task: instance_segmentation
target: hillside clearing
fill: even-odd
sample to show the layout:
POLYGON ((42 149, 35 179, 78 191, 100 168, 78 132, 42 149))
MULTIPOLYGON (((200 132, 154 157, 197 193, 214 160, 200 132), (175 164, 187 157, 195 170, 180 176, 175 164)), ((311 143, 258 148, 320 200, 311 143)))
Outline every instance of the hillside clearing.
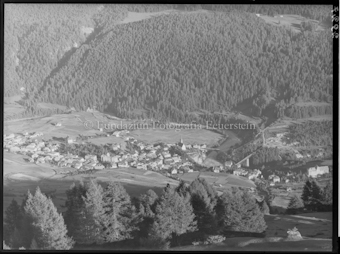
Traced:
POLYGON ((206 13, 209 11, 203 10, 192 11, 190 12, 186 11, 170 10, 172 9, 164 11, 156 12, 128 12, 128 14, 126 18, 123 20, 116 23, 119 24, 124 24, 141 21, 147 19, 160 16, 162 15, 177 14, 183 13, 187 14, 198 13, 206 13))
POLYGON ((193 172, 191 173, 185 173, 179 176, 180 179, 186 181, 191 182, 195 180, 198 176, 205 179, 209 184, 214 185, 223 186, 223 188, 219 188, 219 190, 224 190, 222 189, 233 187, 231 186, 237 187, 254 188, 256 187, 253 181, 250 180, 244 177, 232 175, 232 174, 221 173, 203 172, 193 172))
POLYGON ((267 23, 273 25, 286 27, 291 29, 295 32, 301 32, 300 25, 303 22, 309 21, 314 23, 318 25, 316 31, 319 31, 324 30, 324 26, 322 24, 320 25, 318 21, 305 18, 301 16, 297 15, 288 15, 288 14, 272 16, 264 15, 261 14, 260 17, 262 19, 267 23))

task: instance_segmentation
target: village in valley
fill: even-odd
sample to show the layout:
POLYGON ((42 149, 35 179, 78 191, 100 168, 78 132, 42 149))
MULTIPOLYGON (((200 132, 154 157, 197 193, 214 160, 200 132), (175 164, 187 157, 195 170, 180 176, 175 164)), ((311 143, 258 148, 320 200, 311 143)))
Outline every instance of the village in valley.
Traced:
MULTIPOLYGON (((80 135, 76 138, 65 137, 46 140, 42 139, 43 133, 39 132, 30 133, 26 132, 13 134, 4 135, 4 150, 7 152, 20 154, 28 157, 27 161, 31 163, 40 164, 48 164, 52 166, 56 174, 68 175, 85 174, 90 174, 96 171, 103 170, 109 171, 119 168, 134 168, 138 170, 144 170, 155 171, 173 179, 180 180, 183 174, 202 172, 211 172, 216 174, 225 173, 231 174, 254 181, 254 182, 264 180, 271 186, 282 183, 294 182, 296 176, 290 172, 286 173, 285 177, 281 178, 277 175, 273 174, 268 175, 265 179, 260 169, 250 168, 250 154, 238 162, 236 161, 228 160, 223 164, 217 161, 207 158, 207 154, 208 148, 206 144, 186 144, 182 138, 176 143, 167 143, 147 144, 130 136, 128 130, 119 130, 108 132, 103 132, 103 129, 99 129, 100 134, 94 136, 86 137, 84 143, 84 138, 80 135), (108 137, 113 135, 123 140, 126 144, 123 148, 121 143, 106 144, 107 153, 103 154, 84 154, 84 156, 77 155, 60 148, 77 144, 82 146, 86 146, 88 140, 103 137, 108 137)), ((316 165, 307 169, 307 176, 314 178, 330 173, 329 166, 316 165)), ((304 156, 297 152, 296 156, 298 159, 304 156)), ((55 126, 60 127, 62 123, 54 123, 55 126)), ((270 138, 267 142, 272 143, 274 139, 270 138)), ((280 139, 284 135, 278 135, 280 139)))

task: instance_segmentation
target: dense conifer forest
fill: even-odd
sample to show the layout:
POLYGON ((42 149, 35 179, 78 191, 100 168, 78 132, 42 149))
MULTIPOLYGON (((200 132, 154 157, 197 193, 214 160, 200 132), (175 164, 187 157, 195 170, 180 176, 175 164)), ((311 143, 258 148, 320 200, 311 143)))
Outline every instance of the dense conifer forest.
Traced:
POLYGON ((20 87, 26 87, 26 96, 22 103, 27 108, 24 114, 28 116, 40 113, 36 105, 40 102, 50 102, 84 110, 90 107, 122 117, 154 117, 159 119, 186 122, 198 117, 193 112, 201 109, 212 112, 233 109, 242 103, 249 101, 250 115, 261 116, 273 111, 276 117, 286 116, 299 118, 329 113, 332 109, 328 103, 303 108, 295 104, 303 101, 332 102, 332 75, 333 63, 331 30, 311 31, 302 27, 302 33, 294 32, 288 28, 272 26, 256 16, 255 12, 270 15, 290 13, 322 21, 328 21, 329 11, 328 6, 269 6, 251 5, 247 6, 183 5, 82 5, 80 9, 75 5, 26 5, 22 7, 7 4, 5 22, 5 96, 18 94, 20 87), (176 8, 178 12, 126 24, 115 24, 127 16, 128 12, 157 12, 176 8))

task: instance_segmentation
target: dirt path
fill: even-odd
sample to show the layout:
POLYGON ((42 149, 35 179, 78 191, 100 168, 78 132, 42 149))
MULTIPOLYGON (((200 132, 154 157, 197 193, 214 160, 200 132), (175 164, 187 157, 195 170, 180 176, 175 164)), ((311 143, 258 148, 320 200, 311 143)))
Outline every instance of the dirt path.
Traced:
POLYGON ((24 118, 9 120, 5 120, 4 123, 16 122, 21 121, 27 120, 31 120, 41 118, 47 117, 45 116, 37 116, 35 117, 24 118))

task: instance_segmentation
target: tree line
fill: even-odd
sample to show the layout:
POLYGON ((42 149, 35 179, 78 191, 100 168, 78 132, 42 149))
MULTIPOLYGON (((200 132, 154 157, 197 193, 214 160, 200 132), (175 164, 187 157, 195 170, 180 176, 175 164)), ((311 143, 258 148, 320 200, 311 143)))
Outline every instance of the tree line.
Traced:
POLYGON ((193 233, 206 235, 221 234, 226 231, 263 232, 266 228, 264 214, 268 213, 268 205, 257 201, 246 191, 235 188, 231 191, 219 196, 213 187, 203 179, 197 178, 190 185, 180 181, 179 186, 173 187, 168 184, 159 196, 154 191, 150 190, 138 197, 131 197, 120 183, 111 181, 107 185, 103 186, 93 179, 84 183, 74 184, 66 191, 65 212, 59 214, 51 199, 42 193, 38 186, 34 194, 28 193, 20 206, 14 199, 6 210, 4 224, 4 242, 9 248, 16 249, 20 247, 27 249, 62 250, 71 249, 77 245, 102 244, 128 241, 128 247, 151 249, 165 249, 175 245, 183 238, 193 233))
POLYGON ((294 124, 289 126, 288 134, 285 135, 285 141, 288 143, 299 142, 299 146, 333 146, 333 121, 322 120, 324 121, 306 121, 300 124, 294 124))
POLYGON ((308 179, 305 183, 301 197, 294 195, 290 201, 287 208, 286 213, 291 214, 295 214, 301 212, 304 207, 310 211, 332 211, 333 197, 333 182, 329 181, 323 189, 315 179, 308 179))
POLYGON ((257 149, 255 154, 251 157, 251 161, 253 165, 260 165, 268 163, 273 161, 277 161, 281 160, 280 154, 280 150, 277 148, 262 147, 259 149, 257 149))
POLYGON ((303 118, 307 118, 315 116, 320 115, 332 114, 332 107, 331 103, 326 105, 320 105, 312 106, 314 105, 304 106, 300 106, 294 105, 289 107, 284 110, 285 109, 282 109, 284 113, 282 113, 281 108, 279 109, 278 116, 279 117, 287 116, 291 118, 298 118, 296 119, 303 118))

